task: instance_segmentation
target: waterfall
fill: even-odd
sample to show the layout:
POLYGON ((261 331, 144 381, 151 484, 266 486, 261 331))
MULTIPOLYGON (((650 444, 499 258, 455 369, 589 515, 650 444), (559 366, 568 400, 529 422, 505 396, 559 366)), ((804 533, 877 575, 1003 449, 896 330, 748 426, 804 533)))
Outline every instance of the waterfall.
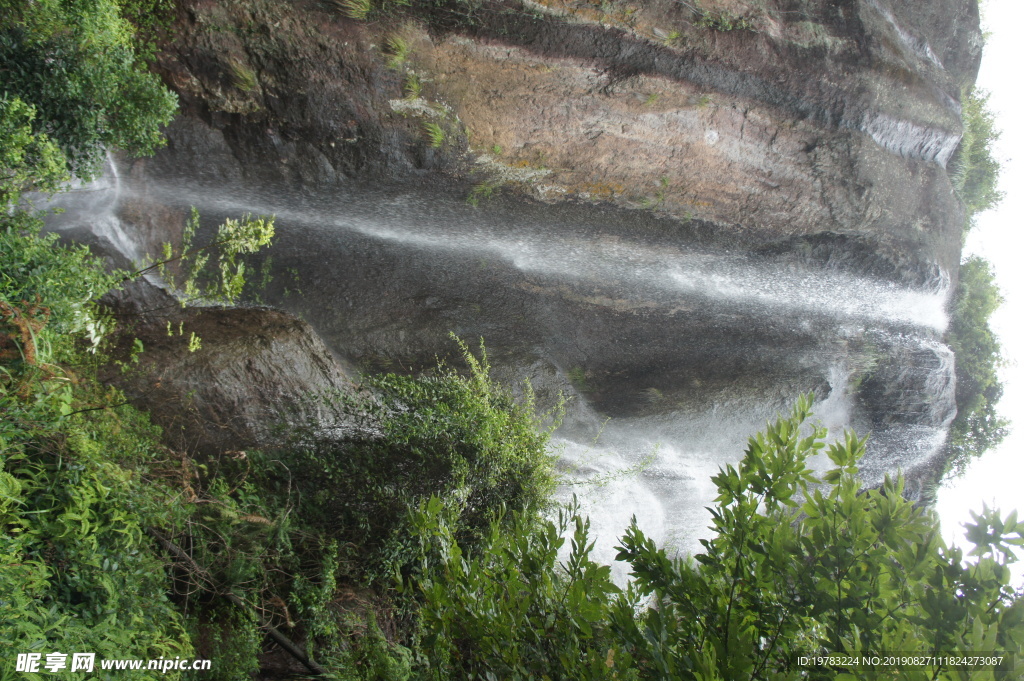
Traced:
MULTIPOLYGON (((948 286, 916 287, 861 275, 836 267, 750 253, 684 238, 644 239, 618 220, 637 217, 567 209, 550 218, 542 209, 526 211, 497 204, 478 211, 452 197, 362 189, 323 197, 257 190, 148 185, 145 200, 171 206, 180 216, 189 205, 197 205, 207 227, 244 212, 276 215, 278 238, 272 254, 276 279, 262 298, 309 320, 336 354, 357 364, 398 357, 404 367, 424 367, 451 351, 449 330, 465 338, 484 337, 502 376, 529 375, 543 402, 561 391, 574 394, 568 417, 552 443, 570 480, 563 495, 577 494, 592 521, 600 559, 611 562, 615 544, 632 517, 660 544, 693 553, 707 536, 708 507, 716 495, 710 476, 741 457, 748 437, 788 410, 799 393, 816 391, 815 419, 837 437, 849 426, 872 435, 863 469, 866 484, 876 484, 885 473, 925 464, 940 448, 955 410, 953 355, 942 342, 948 286)), ((137 263, 146 249, 116 208, 142 190, 123 185, 112 162, 107 177, 57 200, 66 210, 63 226, 86 225, 121 254, 137 263)), ((830 463, 822 457, 811 465, 824 471, 830 463)))
POLYGON ((105 250, 119 255, 133 265, 141 263, 147 255, 144 248, 122 221, 118 214, 123 196, 120 172, 112 156, 108 153, 102 174, 88 183, 75 179, 67 190, 51 198, 34 196, 34 202, 42 208, 57 210, 63 213, 51 215, 47 222, 49 228, 61 231, 84 229, 105 244, 105 250))

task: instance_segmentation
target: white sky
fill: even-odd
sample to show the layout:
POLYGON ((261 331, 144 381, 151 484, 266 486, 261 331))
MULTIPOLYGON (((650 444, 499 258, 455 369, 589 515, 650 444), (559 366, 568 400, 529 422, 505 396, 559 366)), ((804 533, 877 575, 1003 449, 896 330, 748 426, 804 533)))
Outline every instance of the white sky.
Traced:
MULTIPOLYGON (((1004 515, 1015 508, 1024 512, 1024 398, 1024 261, 1024 163, 1024 126, 1015 125, 1024 110, 1024 89, 1021 85, 1019 69, 1024 62, 1024 41, 1020 37, 1019 27, 1024 25, 1024 3, 1019 0, 987 0, 982 7, 983 29, 991 32, 985 47, 978 86, 992 93, 988 104, 997 117, 997 126, 1002 132, 995 155, 1003 162, 1000 187, 1006 196, 997 209, 979 216, 978 225, 969 236, 965 252, 979 254, 991 262, 1005 302, 993 316, 992 326, 1000 339, 1008 365, 1001 372, 1006 390, 998 408, 1002 415, 1012 421, 1012 432, 997 450, 989 452, 971 466, 963 478, 947 484, 939 493, 937 507, 947 540, 964 547, 962 523, 971 520, 970 510, 980 511, 983 503, 1001 509, 1004 515)), ((1015 565, 1015 583, 1018 587, 1024 579, 1024 561, 1015 565)))

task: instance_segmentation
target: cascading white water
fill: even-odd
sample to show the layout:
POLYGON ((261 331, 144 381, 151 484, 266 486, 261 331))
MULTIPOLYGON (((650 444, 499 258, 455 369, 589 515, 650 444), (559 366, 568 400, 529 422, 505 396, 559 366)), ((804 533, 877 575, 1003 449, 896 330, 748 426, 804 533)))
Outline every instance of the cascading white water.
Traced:
POLYGON ((615 288, 627 296, 646 293, 696 295, 741 305, 772 309, 780 314, 812 313, 928 328, 941 333, 949 322, 944 308, 949 294, 948 279, 926 291, 838 271, 755 260, 747 256, 696 248, 653 247, 612 238, 585 238, 552 230, 503 235, 501 225, 481 225, 472 215, 449 221, 446 215, 432 215, 429 206, 410 197, 399 197, 357 218, 339 210, 336 214, 305 210, 285 204, 267 204, 265 199, 235 199, 198 192, 187 194, 188 199, 227 213, 253 212, 276 215, 281 223, 299 223, 317 230, 344 230, 418 249, 499 258, 523 271, 615 288))
MULTIPOLYGON (((581 445, 583 428, 577 427, 572 437, 559 437, 554 440, 566 469, 577 481, 563 489, 563 500, 576 495, 584 512, 591 518, 596 558, 613 565, 614 577, 620 584, 626 579, 625 566, 614 564, 616 543, 635 516, 640 529, 660 546, 668 546, 690 555, 701 551, 700 540, 710 538, 711 516, 707 508, 718 493, 711 478, 727 465, 736 463, 746 447, 748 438, 784 412, 788 405, 779 404, 741 402, 710 405, 706 411, 693 414, 673 413, 655 417, 641 417, 601 423, 596 440, 581 445)), ((850 372, 840 365, 829 368, 831 391, 828 397, 815 403, 812 423, 829 429, 831 439, 839 437, 850 424, 854 407, 848 381, 850 372)), ((810 459, 810 467, 821 474, 832 465, 823 452, 810 459)), ((587 419, 595 426, 601 417, 590 411, 587 419)))
POLYGON ((103 174, 90 182, 84 183, 76 179, 67 190, 51 198, 34 196, 35 203, 43 208, 63 210, 67 212, 52 216, 49 221, 50 227, 59 230, 75 227, 83 227, 108 244, 117 253, 133 264, 142 263, 147 254, 144 248, 129 232, 117 213, 122 197, 122 186, 119 169, 108 152, 103 174))
MULTIPOLYGON (((577 493, 591 517, 601 560, 612 561, 615 543, 633 515, 648 535, 683 552, 697 551, 710 519, 705 509, 716 495, 710 479, 722 466, 740 459, 748 437, 790 407, 797 394, 817 388, 816 418, 835 435, 850 426, 872 431, 873 454, 863 467, 867 484, 876 484, 885 472, 926 461, 940 448, 952 413, 952 353, 936 339, 946 326, 946 287, 913 288, 834 269, 683 243, 649 243, 597 228, 545 223, 508 212, 474 210, 455 201, 415 195, 347 195, 314 200, 292 197, 278 201, 224 189, 215 194, 192 187, 149 188, 147 197, 179 208, 195 203, 210 221, 247 212, 277 215, 278 239, 273 255, 279 275, 297 278, 306 300, 272 289, 267 300, 305 316, 339 355, 350 357, 367 344, 374 355, 402 354, 411 343, 426 342, 421 354, 432 356, 452 330, 466 337, 483 335, 511 374, 539 363, 558 375, 549 388, 568 387, 579 366, 599 366, 600 386, 584 389, 553 443, 577 484, 566 487, 565 494, 577 493), (868 376, 884 399, 913 401, 906 419, 882 423, 862 403, 857 383, 868 376), (619 401, 626 407, 602 428, 604 414, 619 401), (907 367, 889 367, 887 356, 909 357, 907 367)), ((69 194, 64 225, 85 224, 136 263, 146 250, 116 216, 116 204, 126 192, 112 166, 108 190, 69 194)))

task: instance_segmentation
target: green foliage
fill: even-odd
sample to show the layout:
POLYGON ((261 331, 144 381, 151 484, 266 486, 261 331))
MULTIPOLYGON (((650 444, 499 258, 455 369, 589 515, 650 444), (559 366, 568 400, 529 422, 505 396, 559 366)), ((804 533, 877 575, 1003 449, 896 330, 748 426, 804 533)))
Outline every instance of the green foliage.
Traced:
POLYGON ((0 214, 0 302, 22 308, 35 303, 42 303, 48 311, 46 322, 35 342, 37 346, 49 347, 52 360, 67 359, 77 337, 85 336, 93 347, 97 346, 106 330, 107 325, 94 300, 116 286, 121 276, 106 273, 99 260, 91 256, 85 246, 59 246, 56 234, 39 235, 42 223, 38 216, 24 211, 0 214))
POLYGON ((331 0, 331 4, 338 8, 343 14, 349 18, 359 20, 365 20, 372 8, 372 4, 371 0, 331 0))
POLYGON ((337 659, 335 665, 341 672, 339 678, 343 681, 408 681, 412 678, 412 655, 408 648, 390 643, 383 634, 371 613, 363 625, 364 631, 352 640, 351 649, 337 659))
POLYGON ((423 123, 423 128, 432 149, 433 148, 440 148, 443 144, 446 138, 445 130, 437 123, 432 121, 428 121, 423 123))
POLYGON ((466 198, 466 203, 475 207, 482 201, 490 200, 493 196, 495 191, 501 187, 500 183, 492 181, 484 181, 473 186, 466 198))
MULTIPOLYGON (((789 418, 782 418, 752 438, 739 466, 728 466, 713 478, 719 493, 712 511, 714 538, 702 542, 705 551, 693 558, 671 557, 633 525, 623 538, 618 559, 630 562, 634 582, 625 595, 610 583, 607 568, 590 563, 587 523, 576 517, 570 557, 559 565, 556 558, 568 513, 556 523, 523 521, 497 528, 473 550, 463 547, 446 523, 444 505, 434 499, 416 515, 425 563, 414 581, 423 592, 422 667, 427 678, 611 678, 732 680, 818 678, 961 679, 961 672, 941 665, 855 670, 801 666, 799 656, 893 652, 926 655, 942 652, 989 651, 1018 656, 1024 647, 1024 603, 1008 584, 1012 547, 1024 545, 1024 524, 986 509, 967 530, 979 562, 965 565, 960 549, 944 547, 934 515, 902 498, 902 481, 887 478, 881 487, 865 491, 856 473, 866 442, 852 433, 826 448, 824 428, 808 426, 810 399, 801 399, 789 418), (825 451, 835 467, 819 479, 806 464, 809 456, 825 451)), ((974 672, 972 678, 994 678, 992 667, 974 672)))
POLYGON ((10 99, 5 92, 0 97, 0 207, 14 202, 22 191, 31 190, 51 192, 70 179, 65 166, 64 157, 58 146, 44 133, 33 134, 32 124, 36 116, 36 109, 16 97, 10 99))
POLYGON ((185 678, 193 678, 197 681, 204 679, 211 681, 235 681, 252 678, 259 669, 258 656, 260 652, 263 636, 252 614, 241 610, 225 602, 220 602, 216 605, 199 608, 199 615, 189 619, 188 626, 192 640, 196 641, 198 656, 211 660, 211 669, 193 673, 185 678))
POLYGON ((587 377, 587 373, 583 367, 578 366, 574 366, 567 371, 566 376, 575 389, 581 392, 589 392, 593 390, 587 377))
POLYGON ((234 78, 234 83, 237 88, 244 92, 250 92, 254 90, 258 87, 258 80, 254 71, 247 66, 237 61, 231 61, 231 67, 234 78))
MULTIPOLYGON (((0 13, 0 69, 4 74, 5 99, 19 100, 34 109, 34 116, 27 120, 22 112, 20 122, 29 121, 39 150, 54 142, 63 151, 66 171, 88 180, 98 171, 106 147, 117 147, 134 154, 149 154, 164 143, 158 127, 168 123, 176 111, 176 98, 136 58, 133 26, 121 16, 121 8, 112 0, 79 0, 75 2, 21 2, 17 0, 1 0, 0 13)), ((57 166, 57 158, 48 147, 45 166, 57 166)), ((44 172, 42 177, 54 179, 56 175, 44 172)))
POLYGON ((963 135, 952 164, 950 179, 967 212, 968 221, 965 225, 965 232, 971 228, 976 214, 995 207, 1004 197, 997 187, 1001 164, 993 157, 995 143, 1001 134, 995 127, 994 115, 988 108, 988 92, 971 90, 962 100, 963 135))
MULTIPOLYGON (((105 391, 96 383, 94 366, 80 350, 100 342, 107 326, 94 300, 126 279, 123 272, 110 273, 83 247, 60 247, 55 235, 40 236, 37 216, 17 210, 0 218, 0 409, 0 526, 0 553, 4 553, 0 576, 1 593, 18 594, 0 606, 0 639, 8 650, 86 650, 110 658, 191 656, 192 650, 177 610, 167 598, 170 585, 161 555, 144 531, 155 527, 177 532, 197 508, 180 500, 195 500, 186 459, 169 463, 158 433, 114 391, 105 391)), ((216 504, 217 514, 199 518, 201 555, 222 584, 263 587, 260 558, 282 553, 267 520, 246 511, 257 507, 249 487, 227 488, 223 480, 209 484, 211 492, 204 500, 216 504)), ((263 241, 263 230, 234 225, 228 231, 240 253, 263 241)), ((229 258, 220 279, 232 282, 238 269, 229 258)), ((226 661, 240 648, 222 645, 216 651, 226 661)), ((262 637, 257 634, 247 656, 249 669, 262 637)), ((240 637, 240 627, 229 623, 223 636, 240 637)))
POLYGON ((409 512, 432 495, 441 496, 458 519, 461 536, 471 542, 486 532, 491 519, 502 507, 514 512, 543 506, 553 488, 552 457, 546 450, 547 430, 542 430, 528 389, 526 402, 517 403, 510 391, 492 382, 483 347, 479 360, 460 342, 470 373, 465 378, 444 365, 431 375, 418 378, 388 374, 366 380, 366 397, 340 397, 340 406, 356 420, 355 432, 338 438, 311 428, 278 455, 293 477, 279 482, 282 490, 292 484, 301 496, 300 511, 306 522, 322 531, 359 546, 365 555, 369 574, 390 575, 395 568, 408 565, 418 550, 406 521, 409 512))
POLYGON ((611 568, 590 559, 589 522, 579 516, 576 505, 559 512, 557 521, 538 521, 529 514, 518 514, 510 523, 492 522, 488 536, 476 551, 463 551, 457 539, 457 533, 442 502, 434 497, 415 514, 413 523, 422 545, 423 565, 418 585, 423 595, 422 626, 426 634, 421 644, 428 679, 633 679, 629 656, 612 635, 613 609, 632 617, 632 605, 624 600, 612 600, 621 592, 610 580, 611 568), (563 564, 557 558, 571 524, 573 530, 570 553, 563 564))
MULTIPOLYGON (((8 651, 90 651, 102 658, 148 658, 193 655, 178 613, 167 597, 168 585, 162 561, 144 533, 145 527, 177 524, 181 519, 179 506, 173 503, 173 490, 145 479, 158 454, 157 435, 144 417, 125 406, 119 394, 104 391, 85 376, 74 377, 54 365, 37 372, 31 367, 7 364, 0 373, 0 410, 5 414, 0 430, 0 644, 8 651)), ((159 673, 140 673, 138 679, 165 678, 159 673)), ((86 678, 83 673, 68 678, 86 678)))
MULTIPOLYGON (((652 678, 769 679, 799 676, 798 656, 831 652, 855 654, 876 651, 928 652, 966 650, 1003 650, 1016 653, 1024 642, 1021 605, 1007 584, 1009 577, 1007 543, 1020 545, 1024 526, 1012 517, 987 534, 978 566, 963 566, 961 551, 944 547, 934 517, 902 497, 902 483, 888 478, 880 488, 862 491, 856 463, 864 451, 864 441, 849 433, 826 451, 836 468, 823 475, 823 488, 807 466, 807 457, 823 449, 824 430, 814 427, 805 437, 801 429, 809 414, 809 402, 802 399, 789 419, 781 419, 751 440, 739 467, 729 466, 713 479, 720 493, 712 513, 715 538, 701 542, 706 549, 693 563, 668 557, 633 526, 624 538, 620 558, 630 561, 638 589, 657 603, 626 636, 634 644, 636 657, 652 678)), ((959 678, 955 671, 938 669, 901 670, 899 678, 959 678)))
POLYGON ((0 355, 0 567, 0 642, 7 651, 92 651, 102 658, 190 656, 192 651, 175 608, 167 598, 168 585, 161 560, 144 533, 145 528, 181 523, 181 507, 170 502, 174 491, 145 477, 164 452, 157 443, 157 432, 115 392, 102 389, 84 366, 73 373, 57 362, 77 357, 76 347, 91 336, 96 338, 102 325, 93 301, 117 282, 84 247, 59 247, 54 236, 38 236, 38 218, 23 212, 6 213, 0 233, 0 309, 3 313, 0 342, 20 345, 19 352, 0 355))
POLYGON ((407 41, 400 35, 392 35, 385 39, 385 52, 388 57, 387 64, 389 68, 396 69, 401 69, 405 64, 409 57, 410 51, 410 47, 407 41))
POLYGON ((974 255, 961 264, 959 282, 954 296, 950 327, 946 339, 955 352, 957 384, 956 399, 958 414, 950 428, 951 469, 961 473, 968 462, 1001 442, 1007 434, 1008 423, 996 414, 995 407, 1004 390, 996 372, 1002 361, 999 341, 989 327, 989 318, 1002 301, 988 261, 974 255))
POLYGON ((157 271, 178 295, 183 306, 198 301, 233 305, 245 288, 245 262, 240 256, 254 253, 271 244, 274 234, 274 217, 244 215, 239 221, 228 217, 219 227, 216 236, 207 245, 195 246, 195 240, 200 224, 198 211, 194 207, 184 230, 180 249, 165 241, 160 260, 130 275, 134 278, 153 270, 157 271))
POLYGON ((174 19, 174 0, 118 0, 122 17, 133 26, 135 34, 135 49, 139 58, 147 62, 152 62, 157 48, 157 40, 161 35, 165 35, 169 31, 174 19))
POLYGON ((420 97, 422 90, 422 84, 420 76, 416 72, 409 70, 406 74, 403 87, 404 92, 407 99, 416 99, 420 97))
POLYGON ((727 10, 715 11, 708 11, 698 6, 697 16, 694 22, 694 26, 710 29, 715 31, 724 32, 736 30, 753 30, 753 25, 748 17, 736 14, 727 10))

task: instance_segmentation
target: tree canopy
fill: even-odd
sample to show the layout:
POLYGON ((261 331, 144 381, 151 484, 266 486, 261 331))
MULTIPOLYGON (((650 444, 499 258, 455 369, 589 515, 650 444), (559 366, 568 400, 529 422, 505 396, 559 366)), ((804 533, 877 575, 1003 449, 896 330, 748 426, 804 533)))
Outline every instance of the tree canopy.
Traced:
POLYGON ((159 126, 168 124, 176 111, 176 98, 137 56, 136 29, 122 15, 122 6, 113 0, 0 0, 0 88, 0 199, 11 201, 21 189, 53 190, 72 173, 82 179, 91 179, 101 167, 104 149, 116 147, 133 154, 149 154, 164 143, 159 126))

